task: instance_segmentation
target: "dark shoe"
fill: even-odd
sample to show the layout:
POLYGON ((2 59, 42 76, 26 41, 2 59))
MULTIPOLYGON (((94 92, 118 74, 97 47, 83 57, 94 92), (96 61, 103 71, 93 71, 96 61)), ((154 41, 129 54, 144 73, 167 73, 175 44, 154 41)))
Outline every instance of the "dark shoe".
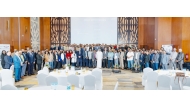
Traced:
POLYGON ((30 74, 27 76, 32 76, 30 74))
POLYGON ((18 82, 16 79, 15 82, 18 82))

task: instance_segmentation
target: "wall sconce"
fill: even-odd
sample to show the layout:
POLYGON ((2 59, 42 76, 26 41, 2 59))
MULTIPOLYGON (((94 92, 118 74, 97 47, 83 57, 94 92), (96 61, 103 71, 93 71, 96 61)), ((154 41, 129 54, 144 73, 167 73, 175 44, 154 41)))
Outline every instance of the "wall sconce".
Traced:
POLYGON ((27 26, 25 26, 25 33, 27 33, 27 26))
POLYGON ((9 20, 7 20, 7 26, 6 28, 9 32, 10 25, 9 20))

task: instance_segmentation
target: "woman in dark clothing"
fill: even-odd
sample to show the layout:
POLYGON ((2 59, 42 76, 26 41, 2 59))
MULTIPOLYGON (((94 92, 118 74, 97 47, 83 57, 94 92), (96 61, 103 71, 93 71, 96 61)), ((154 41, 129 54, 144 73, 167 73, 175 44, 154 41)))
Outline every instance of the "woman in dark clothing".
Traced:
POLYGON ((5 66, 5 62, 4 57, 6 56, 6 52, 7 51, 3 50, 1 56, 1 65, 4 70, 5 66))

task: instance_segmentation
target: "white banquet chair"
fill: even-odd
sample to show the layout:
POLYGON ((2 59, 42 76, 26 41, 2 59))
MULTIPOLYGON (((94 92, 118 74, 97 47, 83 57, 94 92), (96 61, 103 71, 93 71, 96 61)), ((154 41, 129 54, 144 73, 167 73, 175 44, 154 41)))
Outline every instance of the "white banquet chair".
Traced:
POLYGON ((96 84, 96 80, 95 76, 91 75, 87 75, 85 76, 84 77, 84 90, 95 90, 96 88, 95 89, 96 85, 95 82, 96 84))
POLYGON ((43 70, 47 71, 49 74, 49 70, 48 67, 44 67, 43 70))
MULTIPOLYGON (((178 82, 178 76, 176 79, 175 76, 172 76, 171 79, 171 84, 170 85, 172 86, 172 90, 181 90, 179 82, 180 81, 182 81, 183 78, 181 77, 179 77, 179 81, 178 82)), ((184 81, 185 83, 185 80, 184 81)), ((182 84, 183 84, 183 83, 182 82, 182 84)))
POLYGON ((96 80, 96 89, 98 90, 102 90, 103 85, 102 84, 102 70, 98 68, 92 70, 92 75, 95 76, 96 80))
POLYGON ((58 77, 58 81, 59 85, 66 86, 67 86, 68 83, 67 78, 68 77, 58 77))
POLYGON ((46 77, 49 75, 42 73, 38 74, 37 75, 38 85, 41 86, 47 86, 46 81, 46 77))
POLYGON ((1 89, 2 90, 18 90, 17 87, 7 84, 8 85, 4 85, 1 89))
POLYGON ((146 74, 149 72, 153 71, 153 69, 148 67, 149 68, 144 68, 143 70, 142 81, 142 85, 145 86, 145 82, 147 78, 146 74))
POLYGON ((117 90, 118 88, 118 86, 119 82, 117 81, 115 85, 114 90, 117 90))
POLYGON ((158 90, 172 90, 172 87, 170 85, 171 80, 170 77, 169 77, 165 75, 162 75, 158 76, 158 90))
POLYGON ((157 82, 158 74, 156 72, 152 71, 153 72, 148 72, 146 76, 147 76, 147 80, 145 82, 145 90, 157 90, 157 82))
POLYGON ((58 83, 58 79, 55 77, 51 76, 47 76, 45 79, 46 81, 46 85, 49 86, 53 83, 58 83))
POLYGON ((10 68, 11 71, 12 69, 14 75, 14 65, 13 64, 10 68))
POLYGON ((1 81, 2 85, 1 86, 7 85, 8 84, 14 86, 15 82, 15 79, 13 78, 13 74, 12 70, 8 69, 4 69, 0 71, 0 76, 1 74, 2 83, 1 81))
POLYGON ((46 70, 39 70, 38 73, 39 74, 43 73, 44 74, 48 75, 50 73, 46 70))
POLYGON ((76 85, 74 86, 79 88, 79 77, 73 74, 72 74, 68 76, 67 77, 68 84, 69 83, 72 85, 76 85))

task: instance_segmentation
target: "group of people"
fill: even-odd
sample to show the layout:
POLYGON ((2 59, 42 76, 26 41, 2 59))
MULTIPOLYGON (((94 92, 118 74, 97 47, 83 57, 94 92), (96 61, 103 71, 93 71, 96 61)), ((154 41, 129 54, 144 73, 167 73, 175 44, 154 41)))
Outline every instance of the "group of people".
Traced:
POLYGON ((81 45, 72 44, 74 45, 51 46, 50 50, 47 49, 42 51, 29 49, 25 50, 23 49, 19 51, 15 50, 12 54, 10 51, 2 51, 1 58, 1 64, 4 69, 10 69, 11 66, 14 65, 15 79, 16 82, 21 80, 24 76, 29 75, 34 75, 34 70, 41 70, 42 67, 47 66, 50 70, 63 68, 68 65, 79 67, 100 68, 108 68, 133 69, 137 69, 142 71, 143 68, 150 67, 155 70, 160 69, 166 69, 171 68, 175 69, 177 67, 182 70, 183 66, 184 54, 182 53, 182 49, 179 49, 179 53, 177 53, 175 47, 171 53, 167 53, 163 48, 160 50, 152 50, 138 49, 135 47, 130 47, 126 45, 117 45, 95 44, 85 45, 79 44, 81 45))

